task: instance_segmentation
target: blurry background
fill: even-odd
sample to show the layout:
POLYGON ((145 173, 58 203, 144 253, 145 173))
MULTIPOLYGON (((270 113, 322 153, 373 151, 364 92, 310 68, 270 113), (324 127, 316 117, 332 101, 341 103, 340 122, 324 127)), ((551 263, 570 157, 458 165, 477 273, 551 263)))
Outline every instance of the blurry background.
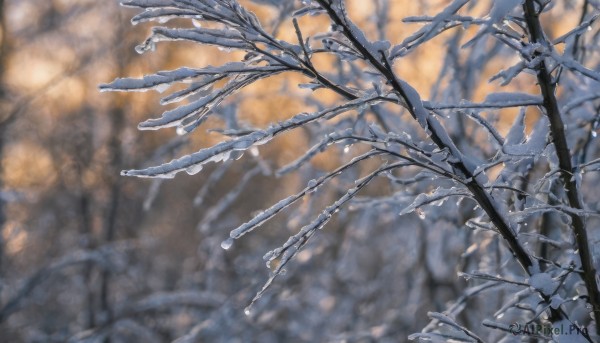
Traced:
MULTIPOLYGON (((461 253, 470 245, 462 214, 440 219, 426 230, 416 216, 401 216, 383 205, 380 211, 341 213, 297 258, 284 278, 279 279, 246 317, 244 308, 269 275, 261 256, 277 246, 302 225, 301 221, 342 194, 334 187, 292 209, 225 251, 219 246, 233 228, 251 218, 252 214, 299 190, 312 177, 307 173, 275 178, 264 174, 295 159, 310 143, 303 132, 293 132, 260 149, 261 163, 249 155, 217 169, 208 168, 195 176, 183 175, 164 182, 118 176, 121 170, 156 164, 223 140, 221 133, 198 130, 187 137, 177 137, 173 131, 139 132, 136 124, 162 112, 155 93, 98 93, 97 86, 118 76, 137 76, 181 66, 199 67, 239 59, 241 55, 185 43, 159 44, 157 51, 140 56, 133 50, 147 35, 151 25, 130 26, 130 18, 137 12, 118 6, 116 0, 0 0, 0 161, 0 342, 57 342, 85 340, 112 342, 167 342, 189 334, 190 341, 208 342, 359 341, 401 341, 427 324, 427 311, 442 311, 450 300, 457 298, 463 285, 456 275, 461 253), (232 192, 240 195, 230 201, 225 196, 232 192)), ((260 127, 312 108, 305 100, 312 92, 297 89, 296 84, 309 81, 297 75, 284 75, 257 83, 223 105, 220 111, 236 111, 249 124, 260 127)), ((447 1, 390 1, 391 7, 384 10, 370 1, 348 1, 352 18, 374 38, 378 36, 377 12, 388 13, 386 35, 396 44, 420 26, 401 22, 405 16, 436 13, 447 1)), ((453 36, 448 33, 398 62, 399 72, 427 98, 438 77, 445 53, 442 47, 453 36)), ((254 10, 268 25, 277 25, 277 1, 239 1, 254 10)), ((332 149, 314 159, 309 171, 316 172, 334 169, 344 151, 332 149)), ((328 29, 326 17, 308 17, 300 20, 306 36, 328 29)), ((480 102, 493 84, 473 84, 467 97, 480 102)), ((282 20, 278 35, 283 39, 296 40, 288 17, 282 20)), ((492 67, 483 80, 518 59, 489 59, 492 67)), ((556 37, 579 19, 575 16, 555 21, 556 37)), ((328 103, 339 100, 334 94, 319 90, 313 95, 328 103)), ((526 78, 510 86, 525 91, 535 84, 526 78)), ((335 61, 324 58, 318 62, 323 69, 335 61)), ((386 188, 371 187, 372 194, 385 194, 386 188)), ((217 118, 206 127, 220 127, 217 118)))

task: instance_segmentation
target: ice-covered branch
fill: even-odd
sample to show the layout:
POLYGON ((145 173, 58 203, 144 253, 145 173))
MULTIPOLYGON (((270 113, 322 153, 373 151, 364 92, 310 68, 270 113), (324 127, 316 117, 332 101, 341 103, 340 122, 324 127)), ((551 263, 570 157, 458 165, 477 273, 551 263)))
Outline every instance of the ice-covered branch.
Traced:
POLYGON ((381 97, 377 96, 370 96, 372 97, 363 98, 348 102, 343 105, 327 109, 310 114, 306 113, 299 114, 283 122, 277 124, 273 124, 266 129, 253 132, 249 134, 229 140, 161 165, 140 170, 132 170, 121 172, 126 176, 151 177, 172 178, 178 173, 185 170, 189 174, 195 174, 202 170, 203 165, 210 162, 214 162, 225 161, 229 159, 232 153, 237 154, 242 153, 254 146, 265 144, 276 136, 284 132, 307 124, 322 119, 330 119, 338 115, 361 106, 382 101, 381 97))
POLYGON ((375 45, 367 41, 363 33, 344 14, 342 2, 335 1, 332 5, 325 0, 316 0, 327 11, 332 21, 337 25, 343 28, 343 33, 353 45, 370 63, 376 69, 390 82, 393 88, 404 101, 410 114, 428 134, 434 143, 441 149, 448 149, 455 160, 453 164, 459 172, 463 174, 465 179, 472 180, 467 185, 480 205, 486 212, 499 231, 526 272, 531 273, 530 269, 534 264, 529 255, 519 242, 513 229, 495 200, 485 190, 479 182, 472 178, 475 168, 458 149, 446 131, 438 120, 427 112, 417 91, 405 81, 398 79, 393 70, 386 49, 380 49, 375 45))
MULTIPOLYGON (((565 128, 556 97, 556 86, 545 60, 541 60, 536 71, 539 86, 544 100, 544 111, 550 122, 550 128, 559 166, 561 170, 561 177, 565 187, 570 206, 576 209, 584 209, 578 185, 572 176, 573 170, 571 153, 567 144, 565 128)), ((590 303, 596 319, 600 318, 600 289, 598 288, 597 275, 589 245, 589 241, 584 219, 580 216, 573 214, 571 219, 584 274, 584 279, 588 293, 590 303)), ((523 4, 523 8, 531 42, 550 47, 539 19, 539 12, 533 0, 526 0, 523 4)), ((597 325, 597 331, 600 335, 600 325, 597 325)))

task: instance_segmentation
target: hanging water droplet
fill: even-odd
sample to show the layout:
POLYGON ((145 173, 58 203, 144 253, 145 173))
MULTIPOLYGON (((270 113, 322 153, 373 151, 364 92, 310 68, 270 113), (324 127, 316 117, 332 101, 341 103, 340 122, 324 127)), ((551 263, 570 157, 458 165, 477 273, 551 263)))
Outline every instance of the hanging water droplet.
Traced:
POLYGON ((221 159, 224 163, 225 162, 229 160, 231 153, 231 151, 227 151, 223 153, 222 152, 221 159))
POLYGON ((244 309, 244 313, 246 316, 250 316, 251 314, 251 306, 249 306, 244 309))
POLYGON ((426 218, 426 214, 425 213, 422 209, 418 208, 416 209, 415 210, 415 211, 419 217, 419 218, 423 220, 424 219, 426 218))
POLYGON ((135 51, 139 54, 143 54, 146 50, 144 45, 138 45, 135 47, 135 51))
POLYGON ((232 151, 231 154, 230 158, 234 160, 239 160, 244 154, 244 152, 242 151, 232 151))
POLYGON ((178 126, 176 129, 176 131, 177 135, 181 136, 184 135, 188 133, 183 126, 178 126))
POLYGON ((596 138, 597 136, 597 132, 595 131, 591 131, 591 134, 593 138, 596 138))
POLYGON ((350 150, 350 145, 346 145, 344 148, 344 150, 343 150, 346 155, 350 150))
POLYGON ((230 249, 234 242, 234 239, 232 238, 228 238, 221 243, 221 247, 225 250, 226 250, 230 249))
POLYGON ((194 175, 200 172, 203 168, 202 164, 195 164, 197 165, 193 165, 187 168, 186 171, 189 175, 194 175))
POLYGON ((156 41, 153 37, 153 39, 149 39, 144 42, 145 43, 140 44, 135 47, 135 51, 139 54, 142 54, 148 51, 155 51, 156 47, 156 41))

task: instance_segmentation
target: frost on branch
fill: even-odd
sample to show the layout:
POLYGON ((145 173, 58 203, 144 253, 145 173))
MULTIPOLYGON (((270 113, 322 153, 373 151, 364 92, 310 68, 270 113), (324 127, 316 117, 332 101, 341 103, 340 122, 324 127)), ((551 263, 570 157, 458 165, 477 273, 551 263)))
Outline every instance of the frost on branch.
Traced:
MULTIPOLYGON (((254 164, 230 194, 208 209, 199 229, 208 232, 255 176, 266 169, 256 147, 296 128, 305 134, 309 145, 290 162, 278 168, 275 176, 283 178, 295 173, 306 184, 238 225, 220 245, 230 250, 236 241, 306 199, 314 200, 325 190, 332 198, 328 206, 314 212, 316 200, 303 215, 294 217, 287 226, 295 232, 283 244, 264 255, 271 274, 250 305, 256 303, 288 265, 339 212, 344 219, 367 214, 377 218, 373 227, 394 221, 388 218, 412 218, 422 224, 388 227, 420 241, 416 248, 418 269, 407 276, 415 285, 414 298, 427 298, 420 289, 433 285, 443 269, 456 270, 468 281, 468 287, 454 279, 442 280, 457 289, 455 302, 447 302, 447 312, 429 312, 431 324, 410 339, 435 340, 494 341, 514 322, 558 323, 567 320, 580 329, 598 327, 590 314, 600 315, 600 301, 595 279, 595 241, 582 242, 590 228, 585 221, 597 214, 592 205, 597 199, 583 184, 597 181, 598 84, 596 19, 599 7, 587 1, 578 25, 552 41, 539 20, 542 12, 553 13, 558 6, 548 1, 516 0, 487 2, 483 7, 466 0, 451 1, 436 13, 405 18, 406 29, 415 29, 399 43, 386 30, 389 19, 377 17, 378 39, 362 29, 343 0, 317 0, 296 2, 292 5, 269 1, 252 1, 280 11, 273 28, 235 0, 161 1, 129 0, 124 5, 144 10, 131 21, 161 23, 136 50, 141 53, 155 49, 158 42, 184 41, 243 53, 243 59, 199 68, 184 67, 135 79, 123 78, 100 87, 108 91, 156 91, 165 94, 160 103, 178 106, 138 125, 143 131, 174 127, 185 136, 204 124, 209 116, 225 117, 225 128, 211 130, 227 137, 222 141, 160 165, 122 172, 128 176, 170 178, 183 171, 194 176, 210 162, 237 160, 247 151, 253 151, 254 164), (296 89, 284 91, 304 101, 305 113, 286 113, 286 119, 253 129, 234 114, 221 115, 223 104, 233 104, 247 87, 258 81, 280 75, 298 74, 303 78, 296 89), (443 62, 426 100, 422 80, 414 80, 399 61, 443 40, 442 50, 430 50, 443 62), (455 250, 456 264, 450 265, 429 240, 448 241, 443 227, 452 227, 465 244, 455 250), (310 163, 321 154, 333 154, 338 151, 337 167, 318 171, 310 163), (309 37, 303 27, 316 16, 328 23, 326 28, 317 27, 309 37), (498 299, 497 307, 471 304, 491 294, 498 299), (328 71, 314 60, 323 55, 334 58, 328 71), (336 95, 333 101, 319 99, 323 91, 336 95), (466 323, 483 322, 485 327, 467 328, 466 323), (191 21, 191 25, 173 24, 175 18, 191 21), (290 36, 273 34, 287 26, 290 36), (430 266, 438 258, 442 266, 430 266)), ((229 164, 214 170, 207 182, 219 181, 229 164)), ((194 203, 203 204, 210 186, 203 186, 194 203)), ((377 0, 380 17, 393 1, 377 0)))

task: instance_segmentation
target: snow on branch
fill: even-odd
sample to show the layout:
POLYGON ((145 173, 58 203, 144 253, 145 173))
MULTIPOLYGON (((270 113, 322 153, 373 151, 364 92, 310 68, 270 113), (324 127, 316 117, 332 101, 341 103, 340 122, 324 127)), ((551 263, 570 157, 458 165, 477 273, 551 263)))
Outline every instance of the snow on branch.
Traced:
MULTIPOLYGON (((575 298, 573 291, 565 286, 583 282, 596 318, 600 316, 600 301, 593 262, 597 257, 587 238, 586 219, 596 216, 586 201, 595 198, 582 185, 597 167, 598 81, 597 44, 600 38, 593 30, 599 8, 586 2, 579 24, 551 43, 542 25, 540 13, 554 10, 549 1, 513 0, 491 2, 483 10, 466 0, 449 1, 437 13, 406 18, 403 22, 422 23, 422 27, 401 42, 387 42, 386 20, 380 17, 375 41, 351 19, 344 0, 310 0, 295 3, 279 14, 276 27, 288 25, 291 41, 276 38, 285 35, 269 34, 256 15, 234 0, 127 0, 122 4, 144 10, 133 18, 132 23, 155 22, 165 26, 154 27, 150 36, 136 50, 141 53, 154 49, 160 41, 185 41, 246 53, 244 59, 213 66, 162 71, 139 78, 122 78, 101 86, 101 91, 166 91, 175 85, 182 87, 162 98, 161 103, 178 106, 138 125, 144 131, 176 126, 179 134, 191 133, 233 95, 259 80, 287 72, 299 73, 309 81, 301 81, 302 96, 292 93, 315 112, 299 114, 261 129, 251 129, 230 113, 225 128, 213 129, 231 138, 161 165, 121 172, 127 176, 170 178, 183 171, 193 176, 208 163, 233 160, 282 133, 303 127, 310 143, 296 159, 276 171, 278 177, 297 172, 308 185, 262 211, 232 230, 221 246, 229 250, 235 242, 336 178, 336 200, 263 258, 273 266, 270 277, 250 303, 254 305, 302 248, 349 202, 369 211, 382 204, 396 215, 417 212, 424 223, 423 230, 435 233, 441 217, 458 229, 465 227, 473 244, 461 256, 465 268, 486 269, 459 274, 486 283, 468 289, 446 313, 430 312, 431 323, 442 324, 443 328, 431 326, 411 339, 484 341, 456 320, 471 296, 519 287, 517 300, 502 298, 499 314, 514 312, 534 322, 543 312, 551 323, 571 320, 575 307, 556 297, 558 290, 575 298), (443 67, 429 99, 424 99, 417 83, 410 79, 405 67, 394 66, 404 55, 420 53, 418 48, 452 34, 450 39, 444 40, 443 67), (340 157, 333 171, 315 176, 313 168, 302 168, 317 155, 338 144, 352 144, 370 149, 340 157), (307 36, 300 25, 313 16, 327 17, 330 29, 307 36), (380 175, 388 187, 386 195, 357 198, 358 193, 380 175), (335 57, 329 70, 323 71, 312 61, 319 53, 335 57), (366 160, 380 162, 379 168, 360 178, 366 160), (339 96, 333 103, 319 98, 321 88, 339 96), (191 21, 190 27, 178 27, 173 18, 191 21), (527 313, 519 301, 537 301, 527 313), (534 74, 539 90, 527 93, 534 74), (562 55, 554 46, 564 42, 566 46, 562 55), (504 245, 493 243, 492 235, 499 235, 504 245), (469 33, 469 25, 479 26, 469 33), (432 212, 428 205, 440 206, 432 212), (341 117, 352 110, 357 114, 341 117), (446 201, 455 196, 459 202, 446 201)), ((234 189, 209 209, 199 226, 206 228, 220 217, 262 168, 258 166, 249 169, 234 189)), ((208 183, 221 179, 229 166, 220 167, 209 176, 208 183)), ((483 324, 491 329, 505 330, 506 324, 488 320, 483 324)), ((200 204, 209 192, 206 184, 198 193, 195 203, 200 204)), ((281 10, 276 1, 254 1, 281 10)), ((582 325, 594 327, 593 320, 589 319, 582 325)))

